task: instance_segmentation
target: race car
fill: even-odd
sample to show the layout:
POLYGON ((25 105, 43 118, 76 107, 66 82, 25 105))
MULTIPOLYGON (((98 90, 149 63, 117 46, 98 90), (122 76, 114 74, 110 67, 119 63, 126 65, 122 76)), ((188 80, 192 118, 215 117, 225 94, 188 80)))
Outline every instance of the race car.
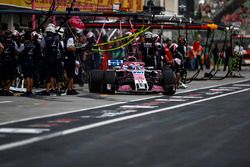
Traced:
POLYGON ((137 93, 141 92, 146 93, 154 92, 158 93, 162 93, 165 95, 174 95, 176 91, 176 77, 174 72, 170 68, 166 67, 161 70, 157 70, 151 67, 145 67, 145 62, 137 61, 135 57, 131 56, 124 62, 120 60, 109 60, 109 68, 106 70, 94 70, 90 71, 88 84, 89 86, 89 92, 94 93, 99 93, 114 94, 117 92, 133 92, 137 93))

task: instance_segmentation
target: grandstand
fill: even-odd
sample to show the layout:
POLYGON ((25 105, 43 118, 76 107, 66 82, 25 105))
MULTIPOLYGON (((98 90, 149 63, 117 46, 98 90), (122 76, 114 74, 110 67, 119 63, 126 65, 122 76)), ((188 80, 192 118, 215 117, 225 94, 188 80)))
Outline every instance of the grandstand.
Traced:
POLYGON ((196 1, 196 12, 195 17, 197 20, 206 21, 212 21, 220 25, 232 26, 236 26, 239 27, 242 34, 250 34, 250 30, 248 29, 250 22, 250 1, 248 0, 198 0, 200 1, 196 1))
POLYGON ((240 27, 241 31, 241 34, 250 34, 250 31, 248 27, 249 27, 250 23, 250 1, 247 1, 241 5, 240 8, 239 8, 232 13, 229 13, 225 15, 224 16, 221 20, 225 25, 231 25, 240 27))

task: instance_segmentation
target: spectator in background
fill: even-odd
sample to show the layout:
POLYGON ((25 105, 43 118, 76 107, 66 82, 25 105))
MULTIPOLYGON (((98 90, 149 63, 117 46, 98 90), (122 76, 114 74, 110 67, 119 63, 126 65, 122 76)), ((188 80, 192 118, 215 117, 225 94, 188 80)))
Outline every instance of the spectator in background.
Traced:
POLYGON ((219 8, 223 7, 225 3, 224 1, 226 0, 218 0, 218 2, 219 8))
POLYGON ((210 7, 211 5, 211 13, 212 15, 215 14, 218 7, 218 2, 217 4, 216 0, 212 0, 211 3, 210 7))
POLYGON ((203 8, 201 2, 198 7, 198 10, 196 16, 197 19, 202 19, 202 12, 203 8))
POLYGON ((217 11, 218 10, 223 7, 224 7, 225 3, 225 0, 206 0, 206 1, 199 4, 199 7, 197 13, 197 19, 202 18, 206 19, 209 18, 213 17, 213 16, 217 11), (201 18, 200 16, 201 13, 201 18))
POLYGON ((211 18, 211 7, 209 3, 205 3, 203 7, 203 12, 204 10, 203 16, 210 18, 211 18))

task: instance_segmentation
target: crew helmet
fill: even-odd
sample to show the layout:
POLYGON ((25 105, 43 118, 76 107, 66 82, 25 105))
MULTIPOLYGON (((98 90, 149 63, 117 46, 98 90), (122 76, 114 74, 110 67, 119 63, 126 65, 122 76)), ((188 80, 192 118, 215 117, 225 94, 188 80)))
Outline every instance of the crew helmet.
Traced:
POLYGON ((88 32, 86 36, 87 39, 93 38, 94 37, 94 33, 92 32, 88 32))
POLYGON ((55 29, 55 25, 52 23, 50 23, 46 26, 49 27, 54 27, 55 29))
POLYGON ((155 42, 158 42, 160 38, 158 34, 152 34, 152 37, 155 42))
POLYGON ((127 36, 133 35, 132 34, 132 32, 129 31, 124 34, 127 36))
POLYGON ((31 37, 34 37, 38 35, 39 34, 35 31, 32 31, 31 35, 33 36, 31 37))
POLYGON ((151 39, 152 37, 152 32, 147 31, 147 33, 146 31, 144 35, 146 39, 151 39))
POLYGON ((55 25, 51 23, 49 24, 48 25, 45 30, 46 33, 52 32, 50 33, 55 33, 55 25))
POLYGON ((16 37, 17 37, 21 34, 16 30, 13 30, 12 35, 16 37))
POLYGON ((56 28, 56 33, 60 35, 62 38, 64 34, 64 29, 62 27, 58 26, 56 28))

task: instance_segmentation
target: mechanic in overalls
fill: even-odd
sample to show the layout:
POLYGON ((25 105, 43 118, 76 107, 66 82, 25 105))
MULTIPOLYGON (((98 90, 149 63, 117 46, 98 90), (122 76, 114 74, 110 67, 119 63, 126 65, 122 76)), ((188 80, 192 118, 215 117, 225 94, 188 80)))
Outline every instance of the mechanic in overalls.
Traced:
POLYGON ((185 62, 186 48, 186 42, 183 36, 179 36, 178 39, 178 48, 177 46, 176 51, 173 56, 175 64, 176 74, 176 79, 178 88, 184 88, 184 89, 188 87, 182 82, 182 80, 183 79, 185 72, 186 74, 186 70, 184 66, 185 62))
POLYGON ((16 71, 16 53, 15 44, 12 40, 12 33, 10 30, 6 30, 4 38, 5 38, 3 43, 4 49, 0 57, 2 63, 1 63, 2 65, 0 73, 2 78, 2 90, 1 94, 4 96, 13 96, 13 92, 10 91, 10 88, 12 81, 14 78, 16 71))
POLYGON ((34 43, 34 41, 32 41, 31 32, 30 33, 29 31, 25 33, 24 38, 25 41, 24 41, 21 57, 21 61, 22 69, 26 85, 26 92, 23 94, 21 95, 26 96, 31 96, 33 95, 32 91, 33 85, 33 78, 35 69, 34 66, 34 57, 38 55, 35 55, 36 52, 34 51, 37 49, 34 43))
POLYGON ((74 32, 70 33, 70 32, 75 29, 71 29, 73 30, 66 29, 66 32, 65 37, 66 35, 64 42, 65 48, 64 59, 65 57, 64 63, 64 67, 66 72, 67 78, 67 90, 66 94, 69 95, 75 95, 79 93, 74 89, 74 79, 76 75, 75 73, 76 65, 76 49, 75 42, 76 42, 74 38, 73 34, 75 34, 74 32))
POLYGON ((145 67, 152 67, 156 68, 155 53, 156 49, 152 36, 153 34, 150 32, 145 32, 144 37, 145 41, 141 43, 140 49, 139 49, 142 55, 142 60, 145 64, 145 67))
POLYGON ((51 24, 50 24, 46 27, 45 32, 46 30, 45 45, 44 52, 45 60, 44 58, 45 63, 43 64, 45 65, 44 70, 46 70, 46 91, 43 92, 43 95, 50 96, 50 91, 52 84, 54 84, 56 76, 57 66, 57 56, 59 41, 57 40, 55 40, 55 25, 51 24))

